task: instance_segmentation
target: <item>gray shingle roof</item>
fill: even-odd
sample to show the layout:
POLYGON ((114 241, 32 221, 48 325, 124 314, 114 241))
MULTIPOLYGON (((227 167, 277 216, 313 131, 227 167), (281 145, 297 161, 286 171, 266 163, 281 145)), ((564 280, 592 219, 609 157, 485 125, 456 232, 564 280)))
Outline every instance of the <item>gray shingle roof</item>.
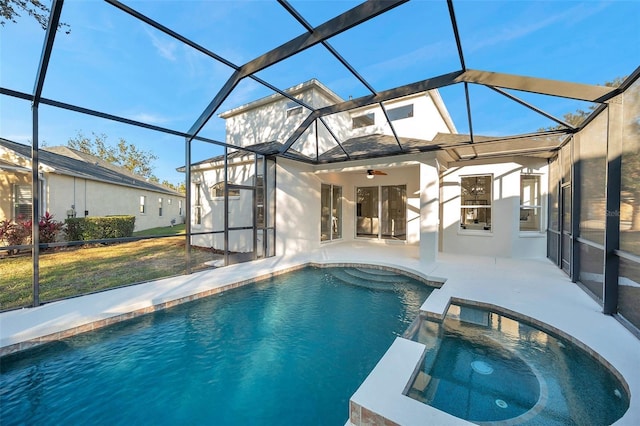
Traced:
MULTIPOLYGON (((53 173, 81 178, 118 185, 148 190, 173 195, 183 196, 184 195, 163 186, 146 180, 142 177, 131 173, 126 169, 109 163, 95 156, 77 151, 67 147, 60 146, 43 148, 39 152, 39 162, 54 169, 53 173)), ((31 158, 31 147, 2 138, 0 138, 0 145, 5 147, 27 158, 31 158)))

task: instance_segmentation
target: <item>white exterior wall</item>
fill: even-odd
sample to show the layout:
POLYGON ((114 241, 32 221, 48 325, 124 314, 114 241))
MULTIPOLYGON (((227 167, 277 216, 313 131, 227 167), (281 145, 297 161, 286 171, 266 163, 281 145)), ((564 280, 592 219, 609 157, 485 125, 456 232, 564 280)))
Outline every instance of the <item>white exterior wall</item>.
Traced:
POLYGON ((321 181, 318 176, 314 174, 312 166, 283 159, 279 159, 277 163, 276 214, 276 255, 289 255, 314 249, 320 246, 320 193, 321 181))
MULTIPOLYGON (((406 118, 392 121, 393 128, 399 137, 432 140, 438 132, 445 133, 451 132, 431 96, 427 93, 388 102, 384 104, 387 111, 394 108, 413 104, 413 117, 406 118)), ((394 135, 381 107, 377 104, 372 106, 352 111, 349 115, 347 124, 342 127, 341 137, 344 139, 374 134, 394 135), (352 129, 352 117, 369 114, 374 113, 375 125, 352 129)))
MULTIPOLYGON (((192 237, 192 244, 197 246, 214 248, 220 250, 224 250, 224 219, 225 205, 223 196, 215 196, 211 188, 216 184, 224 181, 224 167, 219 165, 213 168, 199 169, 192 170, 192 198, 191 202, 192 220, 192 232, 219 231, 221 233, 206 235, 197 235, 192 237), (195 223, 196 201, 196 183, 200 183, 200 194, 202 206, 202 219, 201 224, 195 223)), ((228 212, 229 228, 253 226, 253 217, 248 213, 253 211, 253 202, 251 190, 241 190, 239 196, 229 196, 228 212)), ((250 186, 254 184, 255 167, 253 161, 230 161, 228 171, 230 184, 234 184, 250 186)), ((247 252, 253 250, 253 230, 234 230, 229 233, 229 250, 236 252, 247 252)))
MULTIPOLYGON (((393 157, 386 162, 369 163, 364 161, 357 161, 318 168, 316 173, 322 183, 342 186, 343 204, 343 218, 342 238, 336 241, 350 241, 358 239, 385 244, 418 244, 421 240, 421 234, 425 232, 437 235, 437 207, 434 216, 431 211, 425 212, 425 217, 421 220, 421 211, 424 207, 421 201, 421 195, 423 186, 429 189, 438 187, 435 158, 432 154, 425 153, 393 157), (407 223, 407 233, 406 240, 377 239, 356 237, 356 191, 357 187, 386 186, 390 185, 406 185, 407 201, 406 217, 407 223), (422 167, 425 163, 433 167, 434 173, 427 175, 431 180, 429 184, 422 185, 422 167), (388 175, 378 175, 373 179, 367 179, 366 169, 375 169, 384 171, 388 175)), ((317 221, 316 225, 318 236, 320 231, 320 206, 315 214, 317 221)), ((434 195, 433 190, 427 192, 430 197, 434 195)), ((330 240, 321 244, 331 244, 330 240)), ((436 253, 431 249, 431 257, 436 253)), ((437 205, 437 189, 435 195, 437 205)))
POLYGON ((518 158, 501 162, 497 160, 465 165, 461 167, 453 165, 441 175, 441 203, 442 217, 441 222, 442 244, 441 251, 450 253, 521 258, 546 257, 546 205, 548 182, 548 167, 545 159, 518 158), (460 228, 461 202, 460 177, 471 175, 489 175, 493 175, 491 231, 482 231, 464 230, 460 228), (540 232, 519 232, 520 176, 524 173, 537 174, 541 175, 542 208, 540 232))
MULTIPOLYGON (((292 101, 284 97, 279 97, 270 102, 246 110, 234 115, 225 116, 226 132, 226 142, 236 146, 246 146, 273 141, 284 142, 294 132, 311 112, 303 107, 301 113, 287 116, 288 104, 292 101)), ((333 104, 337 101, 317 90, 306 89, 294 96, 308 105, 318 108, 333 104)), ((315 156, 316 152, 316 128, 312 124, 292 147, 294 149, 306 155, 315 156)), ((330 134, 322 125, 318 127, 318 138, 321 153, 336 145, 330 134)), ((331 122, 332 131, 336 132, 339 126, 348 119, 348 114, 344 119, 335 121, 335 117, 327 117, 327 123, 331 122)))
POLYGON ((43 210, 53 214, 55 219, 61 221, 67 218, 67 211, 75 205, 76 217, 84 217, 87 210, 89 216, 130 215, 135 216, 135 231, 159 227, 170 226, 172 218, 177 223, 182 223, 183 219, 179 212, 179 199, 183 203, 182 207, 184 215, 184 197, 174 196, 157 192, 136 188, 120 186, 96 181, 49 173, 45 175, 45 194, 43 210), (146 196, 146 213, 140 213, 140 196, 146 196), (159 198, 163 199, 162 217, 159 214, 159 198))

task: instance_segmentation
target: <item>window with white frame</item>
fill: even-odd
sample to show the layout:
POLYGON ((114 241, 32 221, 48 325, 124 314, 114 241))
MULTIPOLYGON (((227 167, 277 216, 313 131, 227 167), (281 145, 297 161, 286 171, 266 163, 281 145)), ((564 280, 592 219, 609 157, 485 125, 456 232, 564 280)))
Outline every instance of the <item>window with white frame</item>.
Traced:
POLYGON ((178 214, 181 216, 183 213, 182 208, 183 210, 182 201, 183 200, 178 200, 178 214))
POLYGON ((140 196, 139 205, 139 211, 141 214, 145 214, 146 212, 146 196, 142 195, 144 196, 140 196))
POLYGON ((20 185, 16 184, 13 188, 14 194, 13 193, 14 209, 14 219, 22 218, 27 220, 31 219, 32 213, 32 185, 20 185))
POLYGON ((408 105, 400 106, 401 107, 392 108, 387 110, 387 114, 390 121, 394 121, 413 117, 414 111, 414 107, 413 103, 408 105))
POLYGON ((541 231, 542 206, 541 195, 541 188, 540 184, 541 178, 539 175, 532 175, 524 174, 520 176, 520 199, 519 222, 519 227, 520 231, 541 231))
POLYGON ((366 114, 352 117, 352 129, 355 129, 369 126, 374 125, 375 121, 375 117, 374 113, 370 113, 366 114))
POLYGON ((163 214, 163 198, 161 197, 159 197, 158 202, 159 216, 162 216, 163 214))
POLYGON ((406 185, 394 185, 390 186, 356 187, 356 236, 364 238, 381 239, 406 240, 406 222, 407 206, 406 185))
POLYGON ((201 183, 195 183, 194 206, 194 225, 202 225, 202 193, 201 189, 202 185, 201 183))
POLYGON ((295 115, 301 114, 303 109, 302 105, 298 104, 297 102, 291 101, 286 104, 286 116, 287 118, 295 115))
POLYGON ((342 187, 328 184, 321 184, 321 241, 328 241, 342 238, 342 187))
MULTIPOLYGON (((224 197, 224 193, 226 185, 225 182, 219 182, 210 187, 211 193, 211 198, 219 198, 224 197)), ((228 192, 230 197, 240 197, 240 190, 231 188, 228 192)))
POLYGON ((490 231, 491 227, 492 199, 492 175, 477 175, 475 176, 465 176, 461 177, 461 214, 460 225, 461 229, 467 230, 490 231))
POLYGON ((256 200, 256 220, 257 228, 261 229, 265 227, 265 207, 264 203, 265 195, 264 179, 262 175, 258 175, 255 180, 256 200))

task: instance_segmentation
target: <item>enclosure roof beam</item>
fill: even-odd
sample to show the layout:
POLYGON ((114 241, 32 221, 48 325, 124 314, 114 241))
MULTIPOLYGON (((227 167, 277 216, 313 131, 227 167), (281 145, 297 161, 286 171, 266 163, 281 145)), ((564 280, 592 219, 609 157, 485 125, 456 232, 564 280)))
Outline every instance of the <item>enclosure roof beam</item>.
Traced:
MULTIPOLYGON (((324 40, 320 43, 347 69, 348 69, 350 73, 356 77, 372 94, 376 93, 375 89, 362 77, 348 61, 338 53, 328 41, 324 40)), ((310 33, 314 31, 312 25, 305 20, 303 16, 302 16, 285 0, 277 0, 301 25, 303 25, 310 33)))
POLYGON ((603 103, 614 89, 606 86, 600 86, 546 79, 477 70, 467 70, 460 76, 459 81, 522 91, 591 102, 603 103))
POLYGON ((487 86, 491 89, 516 102, 555 122, 574 131, 576 127, 564 121, 559 119, 548 113, 505 91, 501 89, 491 86, 487 86))
POLYGON ((457 71, 443 75, 387 90, 376 93, 377 94, 368 95, 321 108, 317 110, 320 115, 324 116, 346 111, 366 106, 377 104, 398 98, 407 96, 450 85, 459 82, 458 78, 463 74, 463 71, 457 71))
POLYGON ((373 18, 404 3, 409 0, 395 0, 389 1, 369 0, 314 28, 312 32, 307 32, 252 60, 240 67, 229 79, 189 130, 188 133, 194 136, 199 132, 218 109, 231 92, 241 80, 311 47, 325 40, 373 18))
POLYGON ((447 0, 447 4, 451 21, 452 28, 454 35, 461 65, 462 70, 466 70, 466 67, 460 38, 459 31, 456 19, 452 0, 447 0))
POLYGON ((400 5, 407 2, 409 0, 369 0, 329 20, 315 28, 310 32, 305 33, 258 57, 242 66, 242 75, 246 76, 260 71, 328 39, 367 21, 400 5))
MULTIPOLYGON (((138 121, 86 108, 46 98, 40 98, 40 103, 42 104, 80 113, 113 121, 138 127, 186 138, 191 136, 184 132, 138 121)), ((192 139, 232 149, 239 149, 260 154, 260 152, 248 147, 240 147, 230 144, 201 136, 197 136, 192 139)), ((5 95, 28 101, 33 101, 33 95, 26 93, 0 87, 0 95, 5 95)))
POLYGON ((52 51, 55 38, 58 28, 63 5, 63 0, 53 0, 47 28, 46 31, 45 39, 36 76, 36 80, 34 85, 32 102, 34 107, 38 106, 41 96, 47 71, 52 51))
MULTIPOLYGON (((130 7, 116 0, 105 0, 106 2, 140 20, 173 38, 220 62, 229 67, 235 70, 239 70, 240 66, 217 54, 174 31, 152 19, 130 7)), ((313 110, 313 108, 282 90, 251 74, 250 78, 270 89, 288 98, 309 109, 313 110)))

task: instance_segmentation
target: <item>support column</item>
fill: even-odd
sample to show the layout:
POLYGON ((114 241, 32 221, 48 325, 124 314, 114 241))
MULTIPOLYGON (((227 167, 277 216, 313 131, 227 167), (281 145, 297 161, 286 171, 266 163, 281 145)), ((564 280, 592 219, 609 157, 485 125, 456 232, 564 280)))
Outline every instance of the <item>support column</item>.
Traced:
POLYGON ((605 245, 603 303, 603 313, 611 315, 617 313, 618 297, 619 257, 614 252, 619 249, 620 225, 620 203, 621 181, 623 113, 623 96, 622 94, 608 101, 608 129, 606 187, 605 245))
POLYGON ((191 179, 191 138, 185 138, 185 218, 185 260, 186 264, 185 273, 190 275, 192 271, 191 264, 191 235, 192 231, 191 222, 191 217, 192 211, 191 204, 192 200, 191 179))
POLYGON ((420 164, 420 240, 419 251, 421 263, 427 263, 436 261, 438 250, 439 212, 439 177, 437 160, 434 159, 420 164))

